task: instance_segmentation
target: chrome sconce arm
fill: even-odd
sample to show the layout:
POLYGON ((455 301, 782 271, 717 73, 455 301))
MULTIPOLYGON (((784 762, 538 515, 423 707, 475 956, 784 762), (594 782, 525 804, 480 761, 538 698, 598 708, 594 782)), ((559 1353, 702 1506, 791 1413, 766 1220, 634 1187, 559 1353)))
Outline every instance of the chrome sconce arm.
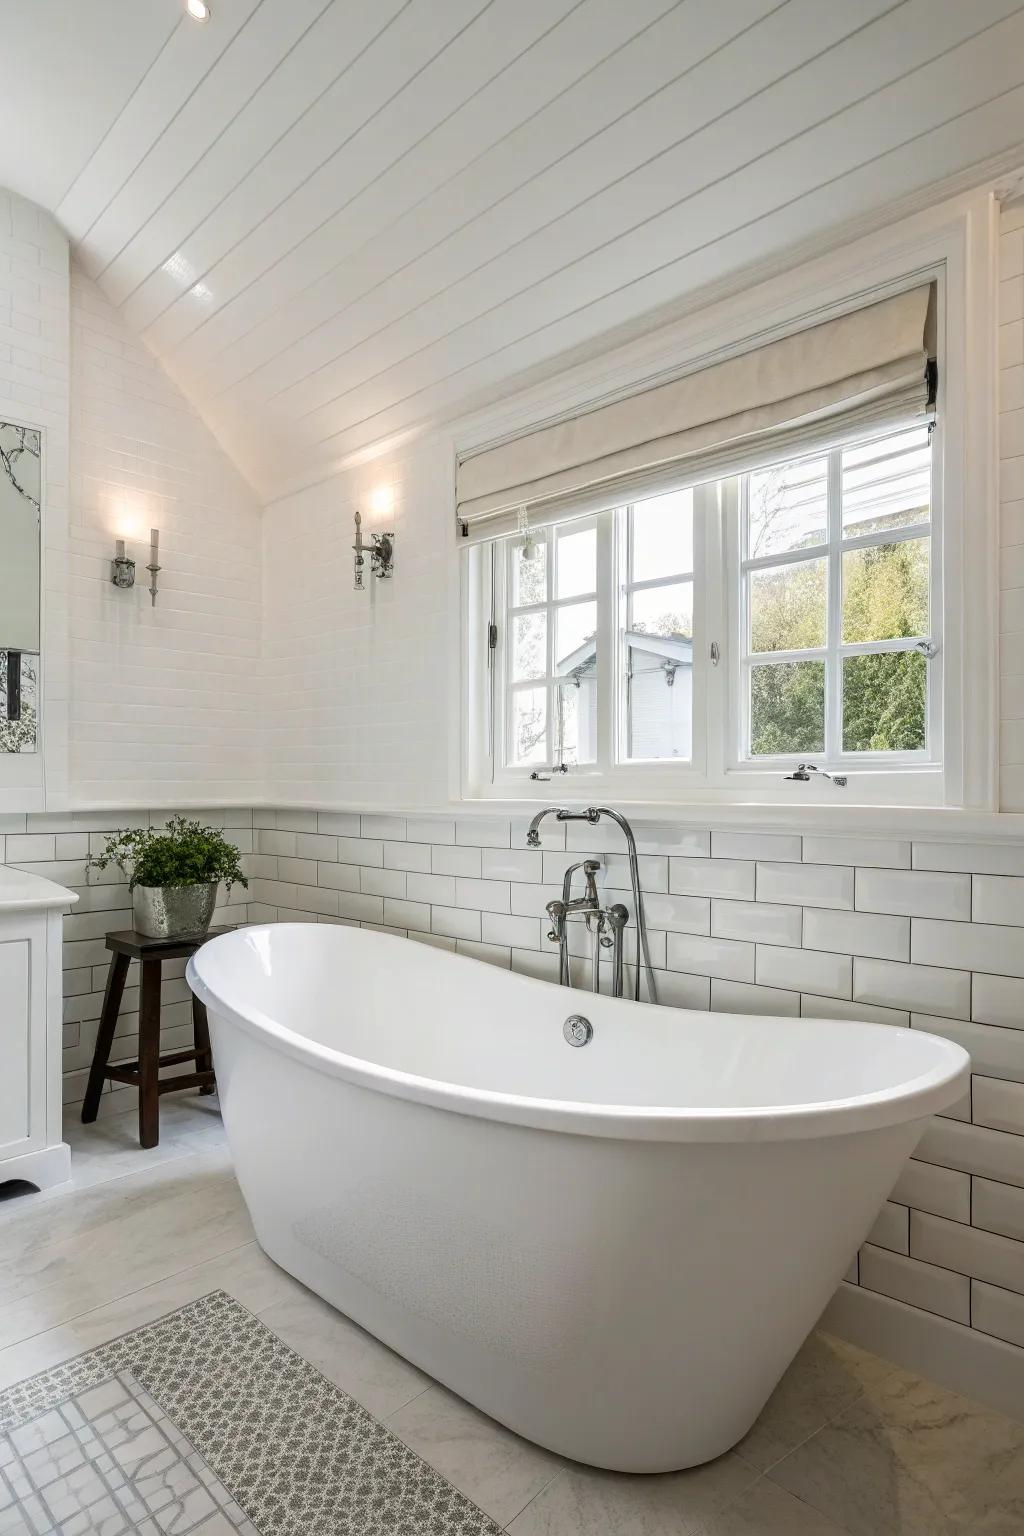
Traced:
POLYGON ((361 528, 362 522, 361 514, 357 508, 354 515, 355 533, 355 540, 353 545, 354 555, 354 577, 353 586, 356 591, 364 591, 364 568, 365 564, 364 553, 365 546, 363 541, 361 528))

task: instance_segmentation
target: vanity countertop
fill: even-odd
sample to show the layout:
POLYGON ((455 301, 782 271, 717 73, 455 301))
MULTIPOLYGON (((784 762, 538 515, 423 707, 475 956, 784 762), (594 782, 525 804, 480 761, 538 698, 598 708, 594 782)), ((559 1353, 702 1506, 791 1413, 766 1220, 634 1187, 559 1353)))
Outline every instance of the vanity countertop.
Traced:
POLYGON ((80 899, 76 893, 46 878, 11 867, 0 865, 0 912, 32 909, 69 908, 80 899))

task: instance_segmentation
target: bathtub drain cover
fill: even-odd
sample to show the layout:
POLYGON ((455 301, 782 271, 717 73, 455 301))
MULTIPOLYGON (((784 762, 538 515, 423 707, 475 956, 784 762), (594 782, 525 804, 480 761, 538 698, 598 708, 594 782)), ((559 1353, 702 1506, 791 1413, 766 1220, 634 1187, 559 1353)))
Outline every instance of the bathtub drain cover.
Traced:
POLYGON ((590 1041, 593 1035, 593 1028, 590 1021, 584 1016, 575 1013, 567 1018, 563 1026, 563 1036, 568 1044, 575 1047, 585 1046, 590 1041))

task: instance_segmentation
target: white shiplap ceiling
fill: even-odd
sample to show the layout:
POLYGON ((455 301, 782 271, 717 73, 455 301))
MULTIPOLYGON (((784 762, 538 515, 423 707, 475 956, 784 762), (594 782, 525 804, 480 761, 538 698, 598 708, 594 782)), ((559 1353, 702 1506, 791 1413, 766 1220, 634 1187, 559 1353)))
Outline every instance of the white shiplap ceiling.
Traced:
POLYGON ((1024 3, 1020 0, 486 0, 215 0, 205 26, 185 19, 181 0, 1 0, 0 181, 56 212, 85 266, 194 402, 249 478, 266 497, 319 476, 374 441, 465 409, 705 286, 842 223, 977 165, 1024 152, 1024 3))

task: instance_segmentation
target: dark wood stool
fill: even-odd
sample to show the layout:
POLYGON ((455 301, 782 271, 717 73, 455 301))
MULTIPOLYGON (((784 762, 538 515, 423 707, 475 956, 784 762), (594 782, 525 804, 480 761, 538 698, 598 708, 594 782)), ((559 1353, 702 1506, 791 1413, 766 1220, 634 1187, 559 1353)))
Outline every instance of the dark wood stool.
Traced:
POLYGON ((201 935, 158 939, 131 931, 111 932, 105 939, 112 956, 108 972, 96 1044, 81 1116, 83 1123, 95 1122, 105 1078, 135 1086, 139 1089, 139 1137, 142 1148, 154 1148, 159 1142, 159 1094, 195 1086, 205 1095, 216 1091, 206 1007, 193 995, 192 1002, 194 1049, 160 1055, 161 986, 163 961, 190 957, 208 939, 232 930, 221 926, 201 935), (130 960, 140 960, 139 1060, 114 1066, 108 1064, 130 960), (195 1061, 196 1071, 160 1078, 160 1068, 195 1061))

